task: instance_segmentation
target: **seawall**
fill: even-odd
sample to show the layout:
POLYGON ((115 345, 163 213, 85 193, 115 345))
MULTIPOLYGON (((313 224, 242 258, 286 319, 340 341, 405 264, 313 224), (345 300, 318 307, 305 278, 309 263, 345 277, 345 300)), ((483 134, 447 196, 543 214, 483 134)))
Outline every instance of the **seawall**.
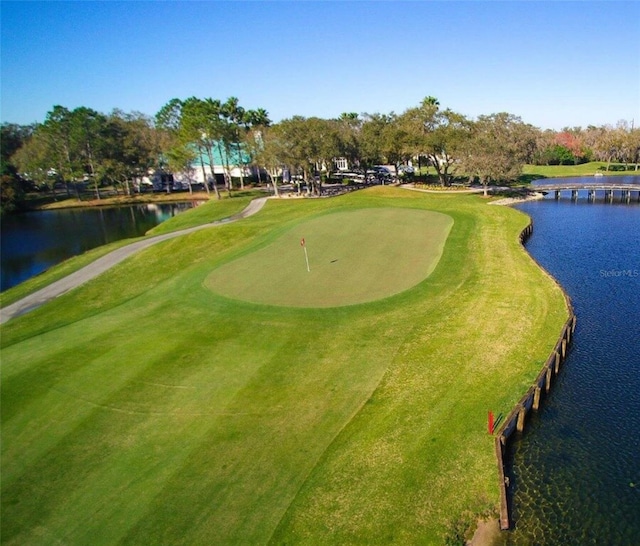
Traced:
MULTIPOLYGON (((572 340, 576 324, 576 318, 570 298, 559 284, 535 259, 531 257, 541 270, 559 286, 564 296, 569 316, 562 329, 554 347, 532 385, 513 408, 496 433, 495 440, 495 448, 498 470, 501 501, 500 502, 500 530, 507 530, 511 528, 510 510, 507 493, 510 483, 510 477, 506 475, 504 462, 507 444, 515 431, 524 432, 529 412, 538 410, 544 396, 548 393, 566 358, 569 346, 572 340)), ((533 223, 531 219, 529 223, 522 231, 519 236, 520 243, 524 246, 526 242, 533 232, 533 223)))

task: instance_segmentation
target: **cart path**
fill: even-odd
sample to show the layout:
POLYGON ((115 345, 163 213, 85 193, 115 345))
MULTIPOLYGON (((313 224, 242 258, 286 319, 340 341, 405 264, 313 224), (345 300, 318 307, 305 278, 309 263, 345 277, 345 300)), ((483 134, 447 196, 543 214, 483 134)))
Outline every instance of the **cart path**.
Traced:
POLYGON ((5 307, 0 310, 0 324, 37 308, 51 300, 87 282, 121 262, 132 255, 157 243, 200 230, 230 223, 246 218, 259 212, 266 202, 267 197, 262 197, 253 200, 239 213, 227 218, 209 223, 173 232, 147 238, 127 245, 115 250, 73 273, 5 307))

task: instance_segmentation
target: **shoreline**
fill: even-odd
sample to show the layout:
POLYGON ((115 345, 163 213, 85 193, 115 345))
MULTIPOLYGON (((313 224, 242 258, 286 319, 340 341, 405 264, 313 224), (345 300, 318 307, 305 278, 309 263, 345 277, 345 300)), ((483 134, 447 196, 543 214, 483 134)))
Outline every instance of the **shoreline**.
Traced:
POLYGON ((157 243, 207 228, 228 224, 251 216, 260 211, 266 202, 266 197, 254 199, 240 212, 228 218, 180 230, 148 237, 119 248, 99 258, 82 268, 4 307, 0 308, 0 324, 22 315, 83 284, 118 264, 125 259, 142 250, 157 243))
POLYGON ((488 205, 511 206, 530 201, 540 200, 544 199, 545 195, 543 192, 534 192, 523 197, 512 197, 500 199, 496 201, 489 202, 488 205))
MULTIPOLYGON (((525 427, 527 413, 538 410, 543 391, 547 394, 560 370, 560 366, 566 358, 577 320, 570 297, 562 286, 526 249, 526 242, 533 232, 533 220, 529 216, 529 223, 521 232, 519 236, 521 245, 540 270, 558 286, 564 298, 568 317, 553 349, 533 383, 510 412, 503 423, 495 434, 495 449, 499 475, 501 502, 500 507, 500 517, 479 521, 473 536, 466 546, 493 546, 499 543, 502 532, 510 530, 512 526, 507 491, 511 484, 511 478, 505 475, 505 451, 511 436, 516 429, 522 433, 525 427)), ((507 198, 488 204, 508 206, 544 198, 544 193, 536 193, 523 198, 507 198)))
POLYGON ((102 208, 142 204, 167 203, 202 201, 210 200, 205 191, 192 194, 171 193, 169 194, 151 194, 147 195, 143 194, 132 196, 124 196, 106 197, 99 200, 95 199, 79 201, 76 199, 66 199, 28 208, 21 212, 30 212, 52 210, 59 210, 81 208, 102 208))
MULTIPOLYGON (((559 338, 554 348, 542 367, 541 371, 533 384, 510 412, 504 422, 495 434, 495 450, 499 473, 501 501, 498 518, 479 519, 472 537, 465 542, 466 546, 493 546, 502 543, 501 536, 503 531, 508 531, 511 527, 507 495, 510 479, 504 474, 504 449, 511 435, 516 427, 524 426, 524 420, 527 410, 525 406, 529 403, 528 411, 533 410, 533 400, 536 389, 541 393, 539 385, 546 380, 547 376, 546 370, 555 364, 557 375, 560 363, 555 361, 561 350, 563 361, 566 354, 568 343, 575 327, 575 316, 570 298, 564 289, 554 277, 527 251, 525 243, 533 231, 533 220, 529 217, 529 222, 519 235, 519 239, 522 247, 542 272, 560 288, 565 301, 568 318, 561 330, 559 338), (564 345, 565 335, 568 339, 564 345)), ((486 203, 489 205, 511 206, 530 201, 543 200, 545 193, 528 191, 523 197, 508 197, 486 203)), ((445 194, 474 194, 483 193, 483 189, 462 191, 458 190, 449 191, 445 190, 426 190, 408 184, 400 186, 406 189, 427 193, 445 194)))

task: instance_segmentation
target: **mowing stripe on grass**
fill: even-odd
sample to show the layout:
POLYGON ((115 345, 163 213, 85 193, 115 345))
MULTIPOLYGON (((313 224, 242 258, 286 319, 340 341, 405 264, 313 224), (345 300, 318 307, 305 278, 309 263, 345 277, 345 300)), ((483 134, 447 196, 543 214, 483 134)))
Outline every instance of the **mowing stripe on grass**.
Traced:
MULTIPOLYGON (((5 545, 76 544, 350 544, 443 544, 449 528, 496 507, 499 501, 492 436, 486 434, 486 411, 508 412, 538 372, 566 318, 563 295, 526 254, 516 238, 528 220, 519 211, 488 206, 478 197, 428 195, 381 186, 331 200, 270 201, 260 213, 247 220, 163 242, 136 255, 84 285, 2 326, 0 375, 2 435, 1 534, 5 545), (361 305, 321 308, 258 305, 221 296, 203 285, 217 266, 265 248, 290 232, 303 272, 307 274, 297 229, 326 213, 392 208, 439 212, 454 219, 441 259, 427 280, 391 297, 361 305)), ((304 232, 311 261, 319 243, 304 232)))

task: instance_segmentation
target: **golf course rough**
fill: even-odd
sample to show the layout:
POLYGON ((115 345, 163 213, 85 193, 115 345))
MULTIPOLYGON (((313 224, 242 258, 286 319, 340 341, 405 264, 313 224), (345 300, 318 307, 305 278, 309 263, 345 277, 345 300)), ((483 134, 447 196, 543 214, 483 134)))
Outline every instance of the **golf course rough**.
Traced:
POLYGON ((426 278, 435 268, 441 256, 448 235, 453 225, 453 219, 448 215, 433 211, 387 207, 358 209, 325 214, 303 221, 264 247, 219 267, 206 279, 206 286, 223 296, 255 303, 295 307, 334 307, 369 302, 397 294, 414 286, 426 278))

